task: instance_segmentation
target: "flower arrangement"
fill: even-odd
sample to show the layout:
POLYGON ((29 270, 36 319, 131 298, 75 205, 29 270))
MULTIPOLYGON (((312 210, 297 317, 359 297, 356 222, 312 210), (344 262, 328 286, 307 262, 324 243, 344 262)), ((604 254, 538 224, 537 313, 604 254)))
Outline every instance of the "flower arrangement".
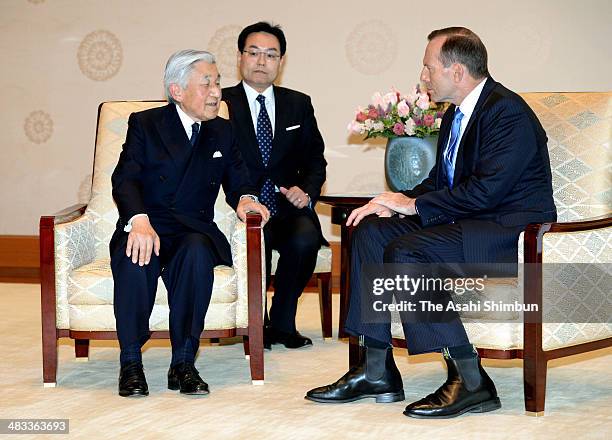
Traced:
POLYGON ((390 92, 383 95, 377 91, 372 97, 372 103, 365 108, 358 108, 354 119, 349 123, 348 131, 358 134, 366 134, 365 139, 379 137, 392 138, 402 136, 415 136, 420 138, 437 134, 440 128, 441 119, 446 107, 431 101, 428 94, 418 85, 412 88, 411 94, 404 96, 397 90, 393 88, 390 92))

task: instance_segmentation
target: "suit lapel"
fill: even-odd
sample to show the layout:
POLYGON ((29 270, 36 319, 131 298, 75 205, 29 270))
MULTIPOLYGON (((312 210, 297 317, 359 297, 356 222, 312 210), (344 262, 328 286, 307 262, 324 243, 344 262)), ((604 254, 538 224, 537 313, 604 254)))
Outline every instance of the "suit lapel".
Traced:
POLYGON ((164 146, 176 164, 183 153, 184 149, 187 148, 189 141, 179 117, 174 104, 167 104, 163 113, 158 131, 163 142, 164 146))
POLYGON ((496 83, 491 77, 488 77, 477 102, 473 112, 463 133, 458 148, 455 164, 453 181, 458 183, 462 172, 465 153, 464 148, 466 140, 469 136, 471 130, 479 116, 479 114, 483 106, 490 94, 496 83))
POLYGON ((229 101, 229 110, 232 118, 235 122, 238 129, 245 132, 246 136, 241 137, 242 140, 247 140, 246 145, 252 154, 261 161, 261 155, 257 140, 256 134, 251 114, 250 108, 244 88, 240 82, 239 84, 232 88, 227 90, 226 94, 228 95, 229 101))
POLYGON ((441 130, 438 139, 439 139, 438 143, 436 167, 437 167, 436 174, 437 179, 436 180, 437 189, 440 189, 446 186, 445 170, 443 164, 444 152, 448 143, 452 124, 452 115, 454 115, 455 105, 450 105, 443 116, 443 122, 441 125, 441 130))
POLYGON ((284 89, 278 87, 274 87, 275 111, 275 128, 270 163, 274 163, 279 157, 282 157, 281 150, 286 147, 285 139, 286 133, 286 128, 288 125, 290 116, 287 112, 290 107, 287 101, 287 96, 284 89))

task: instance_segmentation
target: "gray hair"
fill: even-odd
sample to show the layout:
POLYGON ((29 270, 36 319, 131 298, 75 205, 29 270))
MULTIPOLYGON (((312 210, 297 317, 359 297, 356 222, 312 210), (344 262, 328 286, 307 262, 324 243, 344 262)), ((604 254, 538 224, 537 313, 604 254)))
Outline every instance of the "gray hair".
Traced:
POLYGON ((185 89, 194 66, 198 62, 203 61, 209 64, 215 64, 216 60, 213 54, 209 52, 187 49, 189 50, 181 50, 171 55, 166 64, 164 75, 164 86, 166 97, 168 102, 177 104, 172 97, 170 90, 170 84, 178 84, 181 88, 185 89))

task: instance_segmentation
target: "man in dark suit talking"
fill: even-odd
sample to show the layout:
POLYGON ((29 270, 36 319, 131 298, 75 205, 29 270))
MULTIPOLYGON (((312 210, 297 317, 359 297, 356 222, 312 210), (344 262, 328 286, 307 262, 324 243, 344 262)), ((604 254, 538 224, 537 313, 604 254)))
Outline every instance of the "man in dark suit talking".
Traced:
MULTIPOLYGON (((454 27, 434 31, 429 35, 421 77, 434 101, 451 103, 442 120, 436 164, 427 178, 413 189, 396 193, 386 192, 372 199, 370 203, 352 212, 346 224, 359 225, 353 233, 351 272, 351 296, 346 328, 349 333, 361 336, 365 347, 360 363, 333 384, 308 391, 306 398, 318 402, 346 402, 373 396, 379 402, 392 402, 404 399, 402 379, 393 359, 391 345, 390 316, 383 322, 365 322, 361 314, 368 298, 360 283, 364 264, 404 263, 404 267, 426 267, 438 263, 517 263, 517 238, 528 223, 556 220, 546 135, 534 113, 520 97, 494 80, 488 73, 486 48, 476 34, 466 28, 454 27)), ((468 412, 487 412, 501 407, 494 384, 483 368, 458 316, 448 319, 426 322, 402 320, 409 353, 443 352, 448 369, 448 379, 437 391, 407 406, 404 415, 419 418, 449 418, 468 412)))
POLYGON ((229 243, 213 221, 215 200, 222 184, 228 202, 236 211, 239 218, 244 221, 247 211, 259 212, 265 221, 270 217, 267 209, 257 202, 258 191, 250 186, 248 174, 237 147, 237 139, 230 122, 217 117, 221 98, 220 79, 213 55, 205 51, 183 50, 172 55, 166 64, 164 82, 169 105, 132 114, 129 119, 126 140, 112 179, 113 194, 119 213, 117 228, 110 243, 111 266, 114 280, 114 306, 118 338, 121 346, 119 389, 120 396, 148 396, 148 388, 142 365, 141 347, 149 339, 149 319, 154 303, 160 274, 168 292, 169 315, 172 357, 168 378, 168 388, 187 394, 208 394, 208 385, 202 380, 194 366, 205 316, 211 298, 214 266, 222 264, 231 266, 232 260, 229 243))
POLYGON ((326 162, 324 158, 324 143, 318 128, 310 98, 303 93, 273 85, 283 64, 286 47, 286 39, 281 28, 265 22, 258 22, 243 29, 238 38, 237 62, 243 81, 237 85, 223 90, 223 98, 227 103, 231 119, 236 128, 240 150, 249 170, 252 182, 260 192, 260 201, 270 210, 271 218, 264 228, 268 287, 270 283, 272 248, 280 253, 274 284, 274 295, 264 334, 264 346, 269 349, 274 344, 282 344, 291 349, 312 345, 312 341, 297 331, 295 321, 298 299, 313 273, 320 244, 325 243, 314 207, 326 177, 326 162))

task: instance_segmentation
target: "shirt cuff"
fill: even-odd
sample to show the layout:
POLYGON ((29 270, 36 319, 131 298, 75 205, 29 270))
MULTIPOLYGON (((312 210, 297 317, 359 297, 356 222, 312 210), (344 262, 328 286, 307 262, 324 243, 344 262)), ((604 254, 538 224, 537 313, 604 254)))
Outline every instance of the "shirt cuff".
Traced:
POLYGON ((127 224, 124 228, 124 232, 128 232, 129 233, 132 229, 132 223, 135 218, 144 216, 148 218, 148 215, 144 213, 140 213, 131 217, 127 224))
POLYGON ((240 201, 245 198, 248 198, 257 203, 259 203, 258 197, 254 195, 249 194, 245 194, 240 196, 239 201, 240 201))

